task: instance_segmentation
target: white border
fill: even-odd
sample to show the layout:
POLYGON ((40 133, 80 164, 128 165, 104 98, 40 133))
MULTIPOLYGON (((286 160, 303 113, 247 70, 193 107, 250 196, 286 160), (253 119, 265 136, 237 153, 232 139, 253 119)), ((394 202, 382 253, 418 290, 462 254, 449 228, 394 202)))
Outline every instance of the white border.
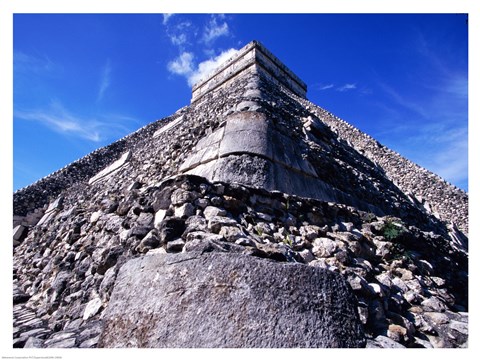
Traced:
MULTIPOLYGON (((83 350, 11 349, 11 297, 5 295, 10 293, 12 264, 11 257, 12 190, 13 152, 12 125, 13 113, 12 58, 13 54, 12 29, 13 13, 220 13, 402 13, 469 13, 469 100, 477 96, 480 59, 478 53, 480 23, 478 2, 470 0, 343 0, 329 1, 297 0, 293 1, 279 0, 274 1, 244 0, 239 1, 215 0, 165 0, 156 2, 151 0, 85 0, 81 1, 33 0, 2 0, 0 4, 0 109, 2 117, 0 123, 0 161, 2 165, 0 195, 2 201, 0 223, 2 237, 0 286, 3 294, 1 306, 2 324, 0 328, 0 357, 36 358, 60 356, 64 359, 90 357, 128 357, 157 358, 161 356, 186 356, 194 358, 203 357, 223 359, 229 356, 263 357, 267 355, 283 358, 290 358, 294 356, 319 356, 318 351, 335 351, 337 356, 371 357, 377 355, 403 359, 406 356, 429 356, 428 350, 389 351, 385 350, 358 350, 353 354, 348 350, 317 350, 313 349, 297 350, 180 350, 139 350, 135 349, 83 350)), ((473 352, 479 348, 477 325, 478 311, 476 306, 479 302, 476 286, 478 279, 478 223, 472 220, 480 218, 477 208, 479 203, 478 184, 478 165, 480 153, 480 141, 477 141, 480 101, 469 101, 469 190, 470 212, 470 312, 469 349, 463 350, 457 349, 455 353, 448 351, 448 357, 458 355, 465 357, 473 357, 473 352)), ((435 355, 445 355, 445 351, 436 350, 435 355)))

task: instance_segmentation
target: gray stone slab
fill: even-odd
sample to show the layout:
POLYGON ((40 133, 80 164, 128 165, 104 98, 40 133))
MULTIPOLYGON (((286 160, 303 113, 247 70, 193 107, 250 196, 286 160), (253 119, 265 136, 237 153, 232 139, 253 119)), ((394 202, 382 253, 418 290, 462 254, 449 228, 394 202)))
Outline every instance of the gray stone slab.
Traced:
POLYGON ((249 89, 245 91, 243 95, 246 98, 260 98, 260 99, 264 97, 263 93, 260 90, 256 89, 249 89))
POLYGON ((218 157, 218 150, 220 142, 223 137, 224 131, 223 127, 216 131, 200 140, 199 141, 192 152, 192 153, 184 162, 180 167, 180 171, 184 172, 197 166, 203 163, 213 160, 218 157))
POLYGON ((153 135, 154 138, 159 136, 164 133, 174 128, 180 124, 183 120, 183 115, 182 115, 178 117, 178 118, 164 126, 156 131, 153 135))
POLYGON ((252 111, 257 111, 262 108, 262 106, 260 102, 251 100, 247 100, 239 103, 236 107, 236 111, 249 111, 254 112, 252 111))
POLYGON ((93 184, 107 177, 119 169, 127 163, 131 156, 131 152, 127 150, 127 152, 123 154, 120 158, 94 176, 89 180, 89 184, 93 184))
POLYGON ((298 164, 298 160, 301 156, 297 149, 297 145, 290 139, 286 136, 282 134, 277 131, 273 131, 273 139, 272 143, 273 147, 274 161, 284 165, 284 166, 299 170, 301 170, 301 166, 298 164))
POLYGON ((237 112, 230 115, 226 117, 225 134, 229 133, 233 133, 244 130, 254 130, 262 132, 268 132, 271 125, 270 121, 264 113, 248 112, 237 112))
POLYGON ((297 143, 296 143, 286 136, 277 131, 272 131, 272 146, 273 160, 278 163, 283 165, 286 167, 291 168, 312 176, 316 177, 317 175, 316 171, 308 161, 302 157, 302 155, 297 143))
POLYGON ((221 181, 233 183, 238 183, 250 186, 258 187, 262 187, 266 189, 273 189, 274 182, 273 169, 273 162, 264 158, 247 154, 236 154, 221 158, 217 161, 215 161, 213 181, 221 181))
POLYGON ((181 165, 179 170, 182 171, 188 170, 197 166, 202 163, 202 158, 204 154, 206 151, 206 149, 201 149, 196 151, 194 150, 190 156, 186 159, 182 165, 181 165))
POLYGON ((46 211, 44 212, 48 213, 52 211, 61 209, 63 205, 63 197, 61 196, 56 199, 56 200, 49 204, 49 205, 46 211))
POLYGON ((277 348, 300 347, 365 347, 365 341, 351 290, 341 275, 326 270, 295 263, 281 263, 246 255, 222 253, 182 253, 147 256, 129 261, 121 269, 104 317, 104 325, 99 342, 99 347, 178 347, 185 348, 198 347, 205 348, 226 347, 230 348, 249 347, 277 348))
POLYGON ((24 348, 42 348, 43 346, 44 341, 43 340, 36 337, 29 337, 26 342, 24 346, 24 348))
POLYGON ((218 158, 219 154, 219 143, 216 143, 204 149, 201 160, 201 163, 205 163, 218 158))
POLYGON ((221 127, 215 131, 211 134, 199 140, 195 148, 197 150, 203 149, 212 145, 220 142, 223 137, 225 128, 221 127))
POLYGON ((258 155, 269 158, 272 158, 272 151, 270 138, 270 134, 262 131, 250 130, 241 131, 226 133, 220 145, 219 154, 220 157, 232 154, 244 153, 258 155))
POLYGON ((45 341, 44 346, 47 348, 71 348, 75 347, 76 343, 76 342, 75 338, 68 338, 66 339, 53 342, 49 342, 45 341))
POLYGON ((338 197, 336 195, 337 190, 319 179, 308 176, 296 170, 277 164, 276 165, 274 171, 274 189, 286 193, 294 193, 300 196, 313 198, 325 201, 338 201, 338 197))
POLYGON ((56 215, 55 214, 52 210, 51 212, 46 212, 45 214, 40 220, 37 224, 37 226, 41 226, 46 223, 52 218, 56 215))
POLYGON ((13 230, 13 240, 21 240, 24 236, 25 235, 27 230, 25 226, 21 225, 17 225, 13 230))
POLYGON ((199 176, 204 177, 212 181, 214 178, 215 171, 217 167, 217 161, 213 161, 203 164, 199 164, 199 165, 186 171, 185 170, 185 174, 195 175, 199 176))
POLYGON ((310 162, 302 157, 301 156, 298 160, 298 163, 300 167, 301 171, 309 175, 317 177, 318 175, 314 168, 310 163, 310 162))

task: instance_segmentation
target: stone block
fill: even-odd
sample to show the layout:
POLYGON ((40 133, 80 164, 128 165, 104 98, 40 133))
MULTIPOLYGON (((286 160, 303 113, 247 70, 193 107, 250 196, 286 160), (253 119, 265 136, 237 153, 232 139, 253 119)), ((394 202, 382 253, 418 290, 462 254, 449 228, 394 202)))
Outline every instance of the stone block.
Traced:
POLYGON ((214 144, 216 144, 220 142, 224 135, 224 132, 225 128, 221 127, 209 135, 204 137, 205 138, 200 139, 195 147, 196 150, 206 148, 214 144))
POLYGON ((17 225, 13 230, 13 240, 18 241, 22 241, 26 235, 27 233, 27 229, 25 226, 21 225, 17 225))
POLYGON ((226 133, 220 145, 219 152, 219 156, 223 157, 230 154, 244 153, 258 155, 272 159, 272 151, 270 137, 268 133, 254 129, 250 129, 248 130, 244 130, 233 133, 233 132, 226 133))
POLYGON ((109 303, 104 315, 104 325, 99 342, 99 347, 214 348, 270 348, 365 347, 365 340, 351 290, 341 275, 321 269, 294 263, 280 263, 246 255, 214 252, 205 254, 187 252, 178 254, 151 255, 129 261, 121 268, 109 303))

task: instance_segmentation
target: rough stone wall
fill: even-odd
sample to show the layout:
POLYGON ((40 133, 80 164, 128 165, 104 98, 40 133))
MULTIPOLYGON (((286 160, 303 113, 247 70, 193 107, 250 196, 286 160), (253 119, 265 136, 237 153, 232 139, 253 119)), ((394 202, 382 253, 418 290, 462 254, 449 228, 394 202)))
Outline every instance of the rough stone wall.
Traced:
MULTIPOLYGON (((221 252, 236 257, 241 254, 279 262, 318 267, 341 274, 348 283, 356 299, 359 318, 370 347, 457 347, 466 345, 468 314, 468 267, 465 253, 454 249, 447 238, 421 230, 397 218, 376 216, 347 206, 227 183, 211 183, 201 177, 179 176, 157 185, 132 187, 124 180, 118 189, 106 187, 94 192, 90 188, 76 189, 65 196, 65 200, 52 203, 53 216, 29 233, 26 239, 14 250, 14 347, 96 347, 103 330, 105 316, 120 268, 132 258, 162 254, 221 252)), ((177 281, 167 286, 181 286, 177 281)), ((184 341, 173 337, 171 341, 184 341)))
MULTIPOLYGON (((369 158, 369 151, 355 150, 324 123, 335 129, 342 127, 354 132, 349 141, 353 145, 363 138, 341 121, 326 117, 324 111, 274 84, 260 74, 249 73, 233 81, 225 87, 205 95, 197 102, 180 110, 167 120, 182 119, 177 125, 158 136, 154 136, 168 121, 158 121, 125 138, 86 157, 27 188, 14 193, 14 214, 23 216, 45 206, 48 200, 70 186, 84 182, 107 165, 119 159, 126 150, 132 150, 132 156, 122 172, 129 175, 131 182, 137 181, 150 184, 160 181, 164 176, 176 175, 199 140, 225 126, 225 120, 229 115, 240 112, 263 112, 274 124, 278 132, 298 147, 297 153, 312 165, 322 186, 328 188, 323 193, 336 196, 323 200, 334 200, 382 215, 387 214, 418 219, 418 226, 439 228, 438 220, 412 195, 406 194, 399 190, 399 181, 392 182, 391 178, 396 179, 391 163, 388 156, 377 156, 373 159, 369 158), (382 158, 386 169, 376 165, 382 158)), ((466 222, 465 198, 459 205, 445 197, 441 199, 444 206, 451 203, 456 212, 462 214, 452 218, 460 229, 466 229, 466 223, 460 223, 463 218, 466 222)), ((273 184, 285 184, 285 176, 271 178, 273 184)), ((409 177, 402 180, 407 184, 419 185, 409 177)), ((375 146, 381 154, 388 154, 387 150, 375 146)), ((270 189, 284 191, 289 190, 279 186, 270 189)), ((437 190, 429 190, 439 197, 443 194, 437 190)), ((314 193, 300 195, 317 197, 314 193)), ((377 143, 373 140, 369 140, 369 145, 377 143)), ((238 162, 232 154, 233 164, 238 162)), ((436 189, 432 185, 427 189, 436 189)), ((254 176, 253 171, 247 176, 254 176)))
POLYGON ((435 174, 405 158, 384 146, 374 139, 331 113, 304 99, 296 98, 299 102, 303 104, 349 144, 384 170, 386 174, 399 188, 410 196, 412 202, 424 207, 427 211, 443 221, 451 222, 468 236, 468 195, 462 190, 450 184, 435 174))

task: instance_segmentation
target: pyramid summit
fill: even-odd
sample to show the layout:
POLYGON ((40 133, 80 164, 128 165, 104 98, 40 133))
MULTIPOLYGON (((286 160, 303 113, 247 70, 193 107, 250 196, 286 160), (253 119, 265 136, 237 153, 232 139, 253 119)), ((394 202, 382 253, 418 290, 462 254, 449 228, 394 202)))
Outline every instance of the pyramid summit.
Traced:
POLYGON ((306 97, 307 85, 267 49, 259 42, 254 40, 242 48, 232 57, 205 78, 192 87, 192 102, 198 99, 205 94, 219 87, 226 86, 230 80, 248 73, 260 73, 274 83, 283 85, 292 92, 299 96, 306 97))
POLYGON ((307 100, 307 85, 258 41, 253 41, 192 88, 191 103, 170 116, 152 123, 110 145, 96 151, 28 187, 14 193, 14 347, 464 347, 468 342, 468 195, 427 170, 421 168, 339 118, 307 100))

